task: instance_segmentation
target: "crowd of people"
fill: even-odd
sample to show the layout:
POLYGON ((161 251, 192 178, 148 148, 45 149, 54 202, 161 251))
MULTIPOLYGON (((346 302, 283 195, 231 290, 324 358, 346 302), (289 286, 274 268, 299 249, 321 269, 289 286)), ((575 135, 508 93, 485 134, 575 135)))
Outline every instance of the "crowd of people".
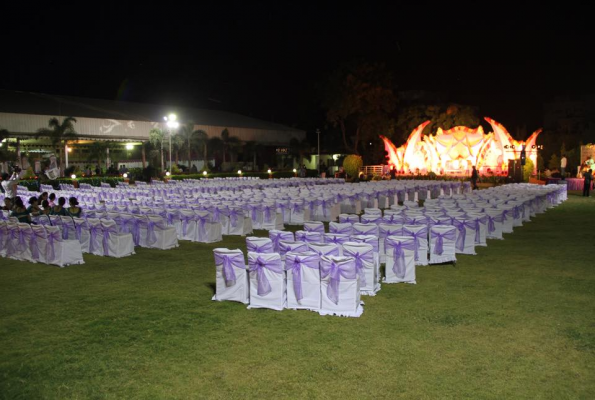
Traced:
POLYGON ((9 211, 9 216, 17 218, 19 222, 28 223, 32 223, 32 217, 57 215, 62 216, 81 217, 82 211, 76 197, 70 197, 68 200, 68 208, 66 205, 66 199, 63 197, 56 198, 55 193, 49 194, 45 192, 38 197, 33 196, 29 198, 28 202, 29 206, 25 206, 24 201, 18 196, 4 198, 4 204, 2 208, 3 211, 9 211))

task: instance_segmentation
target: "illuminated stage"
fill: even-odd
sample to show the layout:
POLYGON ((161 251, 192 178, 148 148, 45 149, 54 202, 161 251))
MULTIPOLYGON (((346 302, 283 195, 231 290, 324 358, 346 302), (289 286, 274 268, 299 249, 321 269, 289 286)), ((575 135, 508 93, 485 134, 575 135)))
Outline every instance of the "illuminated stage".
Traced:
POLYGON ((440 127, 435 135, 423 135, 422 131, 431 121, 424 122, 413 131, 404 145, 398 148, 388 139, 382 135, 389 165, 393 166, 398 172, 407 174, 426 173, 433 172, 440 175, 470 175, 473 164, 483 174, 506 175, 508 171, 508 161, 518 159, 524 144, 527 158, 532 160, 535 168, 537 164, 536 139, 542 129, 534 132, 527 141, 518 141, 513 139, 505 128, 497 122, 487 117, 484 119, 491 125, 493 132, 485 134, 481 126, 475 129, 460 126, 444 131, 440 127))

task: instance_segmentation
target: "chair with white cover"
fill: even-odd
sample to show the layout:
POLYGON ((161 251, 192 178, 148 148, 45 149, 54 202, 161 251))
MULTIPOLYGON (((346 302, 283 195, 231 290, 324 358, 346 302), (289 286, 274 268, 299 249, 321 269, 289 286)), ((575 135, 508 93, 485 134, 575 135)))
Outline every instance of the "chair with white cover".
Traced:
POLYGON ((20 239, 20 232, 18 222, 14 222, 9 220, 6 224, 6 231, 5 248, 6 250, 5 257, 13 259, 18 260, 20 259, 19 255, 20 239))
POLYGON ((90 234, 89 230, 89 226, 86 219, 80 218, 73 218, 75 226, 75 236, 81 245, 81 250, 85 253, 89 253, 90 234))
POLYGON ((318 311, 321 305, 321 282, 319 266, 320 262, 320 256, 314 252, 309 251, 305 252, 288 252, 285 256, 285 260, 284 265, 287 272, 287 308, 292 309, 304 309, 318 311))
POLYGON ((232 250, 225 248, 217 248, 213 250, 216 268, 216 292, 212 299, 216 301, 236 301, 245 304, 249 304, 249 281, 246 264, 245 264, 243 252, 240 249, 232 250))
POLYGON ((212 214, 208 211, 195 211, 197 227, 196 236, 196 241, 203 243, 211 243, 218 242, 222 240, 222 227, 220 222, 216 222, 212 221, 212 214))
POLYGON ((350 241, 350 235, 341 234, 327 233, 329 234, 324 234, 324 243, 331 244, 335 244, 339 246, 339 255, 343 255, 342 252, 342 245, 345 243, 350 241))
POLYGON ((253 229, 263 229, 263 217, 264 219, 263 210, 263 205, 260 203, 251 203, 247 205, 247 209, 252 223, 253 229))
POLYGON ((271 240, 273 244, 273 252, 279 252, 279 245, 280 241, 287 241, 291 242, 295 241, 294 233, 289 231, 275 230, 270 230, 269 233, 269 237, 271 240))
POLYGON ((279 254, 281 255, 281 259, 284 260, 287 253, 291 252, 296 253, 301 253, 310 251, 308 246, 306 242, 290 241, 285 241, 281 240, 279 243, 279 254))
POLYGON ((409 209, 415 209, 419 207, 419 205, 417 201, 404 201, 403 204, 405 206, 409 209))
POLYGON ((474 225, 475 235, 475 245, 485 247, 487 246, 486 238, 487 240, 487 234, 488 226, 487 228, 488 218, 485 213, 477 213, 467 212, 467 218, 471 220, 474 225))
POLYGON ((251 236, 246 238, 246 244, 248 252, 263 253, 274 253, 275 251, 273 243, 271 239, 262 237, 255 237, 251 236))
POLYGON ((1 222, 0 220, 0 256, 2 257, 6 257, 6 246, 8 234, 8 230, 6 221, 2 220, 1 222))
POLYGON ((309 208, 305 204, 303 200, 297 200, 293 201, 290 201, 290 225, 302 225, 306 221, 307 221, 311 218, 311 214, 309 208))
POLYGON ((362 202, 357 194, 353 193, 345 196, 343 201, 340 204, 340 212, 347 214, 360 214, 362 209, 362 202))
MULTIPOLYGON (((101 220, 102 234, 102 246, 100 250, 101 254, 100 255, 118 258, 129 256, 135 254, 134 249, 134 243, 132 234, 128 233, 119 233, 117 225, 114 220, 101 220)), ((95 251, 94 254, 98 254, 95 251)))
POLYGON ((229 220, 227 235, 237 235, 244 236, 253 233, 252 221, 250 217, 245 215, 244 210, 240 207, 234 206, 230 206, 227 211, 229 220))
POLYGON ((385 214, 380 223, 383 224, 401 225, 405 223, 405 217, 399 213, 391 214, 387 212, 385 212, 385 214))
POLYGON ((354 223, 353 225, 353 229, 354 235, 371 235, 378 236, 379 234, 379 230, 378 225, 374 224, 354 223))
POLYGON ((503 210, 493 209, 486 209, 486 213, 488 221, 487 222, 487 239, 496 239, 503 240, 502 230, 503 220, 504 222, 503 214, 503 210))
POLYGON ((100 220, 96 218, 87 218, 87 222, 89 229, 89 253, 101 256, 103 255, 102 240, 103 229, 100 220))
POLYGON ((46 261, 48 264, 57 265, 61 267, 76 264, 84 264, 81 248, 80 244, 78 240, 63 240, 60 228, 55 226, 45 226, 47 243, 46 250, 46 261))
POLYGON ((197 226, 196 215, 194 211, 190 209, 179 209, 181 224, 181 230, 179 238, 181 240, 185 240, 196 241, 197 231, 198 227, 197 226))
POLYGON ((413 238, 408 236, 390 236, 385 240, 386 260, 386 265, 384 283, 405 283, 416 284, 415 261, 415 242, 413 238))
POLYGON ((283 223, 284 223, 282 214, 279 212, 277 212, 277 207, 275 203, 266 203, 262 205, 263 214, 263 218, 262 229, 269 230, 283 230, 284 226, 283 223))
POLYGON ((428 265, 428 229, 426 225, 403 225, 403 236, 409 236, 413 238, 416 246, 414 257, 416 265, 428 265))
POLYGON ((351 224, 360 222, 360 218, 359 215, 355 214, 340 214, 339 217, 339 222, 342 223, 349 223, 351 224))
POLYGON ((34 241, 31 242, 31 247, 32 257, 38 262, 48 264, 47 259, 47 232, 45 226, 39 225, 31 225, 31 228, 35 237, 34 241))
POLYGON ((514 219, 514 207, 506 205, 499 205, 497 209, 502 210, 503 221, 502 224, 502 233, 513 233, 514 219))
POLYGON ((378 224, 382 223, 382 217, 381 215, 373 214, 363 214, 361 217, 361 223, 364 224, 374 224, 378 225, 378 224))
POLYGON ((286 307, 286 278, 284 268, 279 254, 275 253, 262 253, 248 252, 248 262, 250 285, 250 303, 248 308, 266 308, 276 310, 281 310, 286 307))
POLYGON ((461 254, 476 255, 475 248, 475 223, 471 219, 465 218, 453 218, 453 224, 457 229, 457 237, 455 247, 457 253, 461 254))
POLYGON ((430 228, 430 255, 429 264, 438 264, 451 262, 456 263, 456 253, 455 249, 456 235, 456 229, 454 226, 440 225, 435 225, 430 228))
POLYGON ((332 243, 308 243, 308 247, 310 251, 316 252, 319 256, 340 256, 340 246, 336 244, 332 243))
POLYGON ((362 295, 367 295, 374 296, 380 290, 379 273, 377 266, 377 257, 372 246, 364 243, 351 242, 347 242, 342 245, 343 255, 347 257, 352 257, 355 259, 356 269, 360 277, 360 290, 362 295))
POLYGON ((303 230, 309 232, 318 232, 324 234, 325 232, 325 228, 323 222, 317 221, 305 221, 303 226, 303 230))
POLYGON ((352 223, 344 223, 330 222, 329 225, 329 233, 341 234, 350 235, 353 233, 352 223))
POLYGON ((360 280, 358 275, 354 258, 350 257, 323 256, 320 263, 321 283, 321 307, 319 313, 322 315, 335 315, 349 317, 360 317, 363 311, 360 288, 360 280))
POLYGON ((76 229, 73 217, 69 216, 60 216, 61 222, 61 229, 62 231, 63 239, 72 240, 76 239, 76 234, 75 229, 76 229))
POLYGON ((18 259, 35 263, 37 262, 32 255, 31 245, 36 242, 36 238, 30 224, 26 223, 18 223, 19 236, 18 259))
POLYGON ((403 235, 403 225, 399 224, 400 225, 394 224, 379 224, 379 240, 378 251, 380 259, 380 263, 385 263, 385 241, 388 236, 399 236, 403 235))
POLYGON ((379 208, 365 208, 364 211, 364 215, 376 215, 382 217, 382 210, 379 208))
POLYGON ((176 229, 174 226, 169 226, 164 218, 159 215, 152 214, 147 216, 148 220, 147 229, 147 247, 165 250, 178 247, 178 241, 176 229))
POLYGON ((323 234, 319 232, 295 231, 295 235, 296 241, 302 241, 308 243, 322 243, 323 241, 323 234))

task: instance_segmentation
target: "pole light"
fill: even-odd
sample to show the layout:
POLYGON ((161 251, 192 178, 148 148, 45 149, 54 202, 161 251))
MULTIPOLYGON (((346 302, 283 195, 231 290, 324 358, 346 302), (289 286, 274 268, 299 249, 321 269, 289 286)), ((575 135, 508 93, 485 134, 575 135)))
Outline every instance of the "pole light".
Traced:
POLYGON ((172 168, 172 137, 173 131, 177 129, 179 126, 179 122, 177 122, 177 115, 172 113, 167 116, 164 116, 164 119, 168 128, 169 134, 169 169, 171 172, 172 168))
POLYGON ((318 157, 317 168, 318 174, 320 177, 320 129, 316 129, 318 146, 317 145, 318 151, 318 157))
POLYGON ((203 176, 207 177, 205 176, 207 176, 207 171, 203 171, 203 176))

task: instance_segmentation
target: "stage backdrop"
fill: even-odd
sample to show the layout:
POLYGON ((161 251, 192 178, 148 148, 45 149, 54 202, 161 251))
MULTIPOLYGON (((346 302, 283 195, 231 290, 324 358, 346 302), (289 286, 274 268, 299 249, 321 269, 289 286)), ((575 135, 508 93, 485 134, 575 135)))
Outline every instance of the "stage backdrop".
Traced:
POLYGON ((537 148, 536 141, 541 129, 534 132, 527 141, 520 141, 514 140, 503 125, 487 117, 485 119, 491 126, 494 131, 486 134, 481 126, 475 129, 460 126, 444 131, 440 127, 435 135, 423 135, 422 131, 431 121, 424 122, 413 131, 405 144, 397 148, 388 138, 382 136, 387 153, 388 163, 399 171, 406 173, 424 173, 432 172, 443 175, 469 175, 474 164, 481 174, 506 174, 508 170, 508 161, 520 159, 521 150, 525 145, 526 157, 532 160, 536 169, 537 164, 537 148))

